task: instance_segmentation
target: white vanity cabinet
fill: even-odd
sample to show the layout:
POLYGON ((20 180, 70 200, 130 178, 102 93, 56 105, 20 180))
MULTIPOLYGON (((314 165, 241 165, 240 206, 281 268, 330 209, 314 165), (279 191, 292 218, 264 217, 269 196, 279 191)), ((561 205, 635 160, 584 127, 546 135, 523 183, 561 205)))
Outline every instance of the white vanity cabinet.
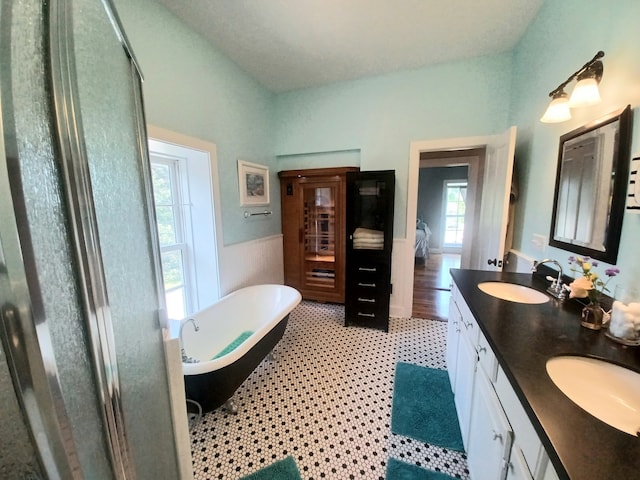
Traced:
POLYGON ((508 418, 514 432, 514 441, 512 449, 508 479, 511 480, 528 479, 542 480, 546 478, 554 478, 555 472, 546 452, 535 430, 502 369, 498 367, 497 379, 494 386, 504 411, 508 418))
POLYGON ((470 422, 469 443, 467 450, 468 463, 471 479, 489 479, 504 480, 506 476, 513 437, 511 426, 501 407, 500 403, 491 383, 482 369, 478 369, 474 386, 471 417, 470 422))
POLYGON ((454 286, 452 290, 452 299, 454 315, 458 313, 457 342, 453 340, 457 346, 455 354, 455 374, 449 379, 453 378, 452 387, 464 448, 468 449, 470 421, 477 359, 478 327, 465 302, 460 299, 458 289, 454 286))
POLYGON ((471 477, 480 480, 550 480, 557 477, 545 450, 524 409, 471 312, 454 283, 452 289, 450 312, 454 319, 449 325, 447 351, 447 366, 456 370, 449 373, 464 444, 467 454, 471 477))
POLYGON ((453 392, 455 393, 455 378, 457 367, 457 359, 461 322, 460 314, 452 294, 450 298, 449 309, 449 313, 447 326, 446 361, 447 370, 453 392))

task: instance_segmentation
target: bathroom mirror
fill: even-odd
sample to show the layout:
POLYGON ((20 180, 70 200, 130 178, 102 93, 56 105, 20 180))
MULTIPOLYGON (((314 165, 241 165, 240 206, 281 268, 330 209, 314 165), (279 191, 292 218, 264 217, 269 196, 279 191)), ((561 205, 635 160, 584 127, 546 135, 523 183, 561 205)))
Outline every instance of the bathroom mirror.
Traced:
POLYGON ((628 177, 631 122, 630 105, 603 118, 562 135, 560 139, 553 209, 549 245, 612 264, 616 264, 624 210, 626 189, 628 177))

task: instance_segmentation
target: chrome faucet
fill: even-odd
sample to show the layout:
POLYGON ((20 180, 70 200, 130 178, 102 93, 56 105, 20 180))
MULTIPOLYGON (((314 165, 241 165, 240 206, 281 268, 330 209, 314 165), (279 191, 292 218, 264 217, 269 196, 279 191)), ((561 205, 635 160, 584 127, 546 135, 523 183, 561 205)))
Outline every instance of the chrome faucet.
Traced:
POLYGON ((192 323, 194 328, 195 333, 199 331, 199 327, 193 318, 188 318, 181 323, 179 335, 181 344, 182 344, 182 337, 183 329, 187 323, 192 323))
POLYGON ((566 291, 562 282, 563 270, 559 262, 553 259, 544 259, 539 261, 534 260, 533 265, 531 271, 536 272, 538 267, 543 264, 547 263, 551 263, 558 267, 558 276, 554 279, 553 277, 547 276, 546 278, 552 282, 550 286, 547 288, 547 292, 551 294, 554 297, 560 300, 564 300, 566 296, 566 291))
POLYGON ((183 363, 196 363, 198 361, 188 356, 184 348, 183 337, 182 339, 183 329, 187 323, 193 323, 194 331, 198 332, 200 328, 197 324, 193 318, 189 318, 181 323, 179 334, 179 338, 181 349, 181 354, 183 363))

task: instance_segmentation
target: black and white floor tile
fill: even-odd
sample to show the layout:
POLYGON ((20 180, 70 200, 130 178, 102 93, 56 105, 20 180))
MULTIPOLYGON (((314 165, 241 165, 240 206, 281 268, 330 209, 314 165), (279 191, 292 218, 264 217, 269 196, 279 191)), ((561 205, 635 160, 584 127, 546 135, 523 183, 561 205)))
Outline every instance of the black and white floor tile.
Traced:
POLYGON ((469 478, 465 455, 394 434, 390 430, 394 372, 396 362, 407 362, 434 368, 445 368, 446 322, 418 319, 391 319, 389 333, 366 328, 344 327, 344 306, 303 302, 292 313, 284 336, 274 350, 275 360, 265 359, 233 396, 239 411, 235 416, 221 409, 206 414, 193 426, 191 435, 194 476, 196 480, 219 479, 236 479, 254 472, 290 455, 294 458, 303 479, 384 479, 387 460, 391 457, 463 479, 469 478))

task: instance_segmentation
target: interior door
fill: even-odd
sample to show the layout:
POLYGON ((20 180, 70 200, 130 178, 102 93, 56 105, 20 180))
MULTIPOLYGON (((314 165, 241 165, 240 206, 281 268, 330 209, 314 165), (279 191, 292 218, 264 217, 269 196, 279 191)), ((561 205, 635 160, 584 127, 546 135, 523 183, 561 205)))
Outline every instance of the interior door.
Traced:
POLYGON ((490 138, 486 146, 486 154, 482 185, 480 192, 480 213, 477 219, 469 261, 470 269, 501 271, 505 252, 505 243, 508 220, 510 191, 514 161, 516 134, 516 127, 512 126, 502 134, 490 138))

